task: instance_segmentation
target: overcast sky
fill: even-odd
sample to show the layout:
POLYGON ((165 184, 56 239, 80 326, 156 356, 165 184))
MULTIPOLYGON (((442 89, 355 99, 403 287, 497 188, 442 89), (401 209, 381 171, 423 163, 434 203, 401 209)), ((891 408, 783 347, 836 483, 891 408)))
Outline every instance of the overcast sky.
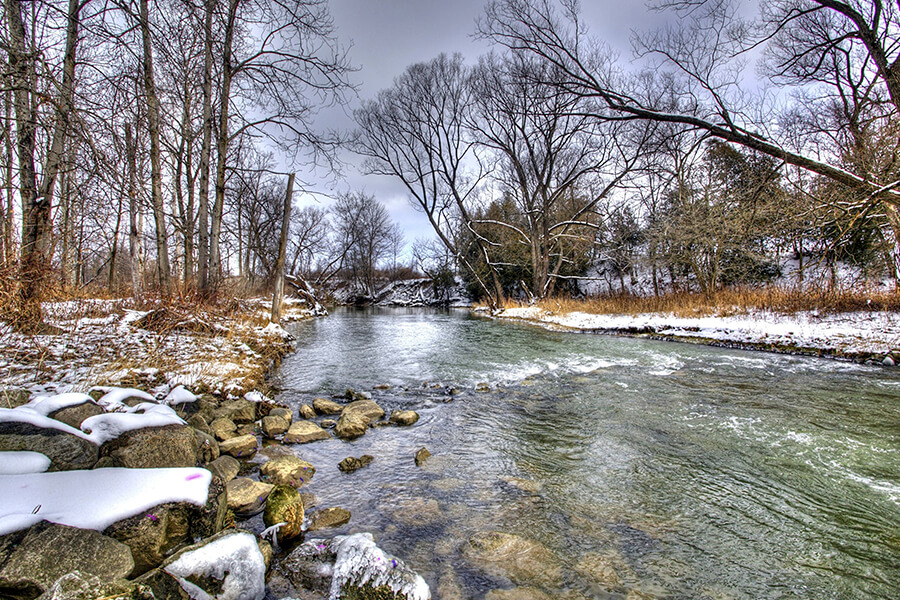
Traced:
MULTIPOLYGON (((380 90, 390 86, 394 78, 412 64, 429 60, 441 53, 460 52, 472 62, 490 48, 485 42, 472 39, 476 19, 481 15, 486 0, 329 0, 340 43, 350 47, 350 59, 359 69, 351 78, 358 85, 360 99, 370 99, 380 90)), ((633 30, 646 30, 660 26, 660 14, 648 12, 644 0, 582 0, 583 17, 591 32, 619 51, 622 60, 629 61, 631 56, 630 36, 633 30)), ((386 205, 394 218, 405 231, 408 244, 418 237, 431 236, 431 230, 426 218, 411 206, 401 184, 389 177, 361 175, 357 167, 359 159, 349 155, 345 178, 335 189, 317 185, 319 189, 332 193, 348 190, 363 190, 374 195, 386 205)), ((319 126, 353 128, 353 120, 343 112, 350 113, 358 101, 343 111, 329 111, 320 115, 319 126)), ((330 201, 320 196, 316 202, 326 206, 330 201)), ((312 202, 308 195, 301 203, 312 202)))

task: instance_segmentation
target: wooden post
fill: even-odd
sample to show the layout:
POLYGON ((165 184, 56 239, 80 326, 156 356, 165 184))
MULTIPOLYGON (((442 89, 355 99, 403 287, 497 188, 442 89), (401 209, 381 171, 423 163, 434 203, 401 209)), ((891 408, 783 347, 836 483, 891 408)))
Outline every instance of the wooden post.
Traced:
POLYGON ((290 221, 292 196, 295 174, 291 173, 288 177, 288 180, 284 203, 282 224, 279 247, 279 252, 276 264, 275 275, 275 289, 274 289, 271 315, 271 322, 276 323, 280 323, 284 286, 284 268, 286 260, 286 251, 290 221))

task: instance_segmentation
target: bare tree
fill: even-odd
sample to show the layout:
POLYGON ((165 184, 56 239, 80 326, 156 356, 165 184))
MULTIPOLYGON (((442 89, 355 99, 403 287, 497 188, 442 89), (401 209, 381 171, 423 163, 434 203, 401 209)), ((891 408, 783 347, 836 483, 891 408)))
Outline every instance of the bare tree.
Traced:
POLYGON ((439 239, 452 252, 463 267, 472 274, 491 305, 498 307, 503 297, 503 289, 488 251, 491 243, 476 232, 470 211, 486 174, 486 168, 477 152, 478 145, 468 127, 473 99, 462 57, 441 55, 431 61, 410 66, 395 82, 392 88, 384 90, 354 113, 359 129, 356 151, 367 158, 365 166, 368 173, 394 176, 402 181, 414 205, 425 214, 439 239), (460 247, 459 231, 464 228, 468 231, 489 268, 486 277, 482 277, 460 247))
MULTIPOLYGON (((900 43, 900 10, 876 0, 849 3, 830 0, 812 0, 785 3, 790 8, 777 23, 774 32, 759 36, 757 29, 744 26, 728 0, 680 0, 662 3, 662 7, 676 10, 680 25, 639 40, 638 49, 642 55, 659 59, 658 69, 670 72, 684 81, 685 94, 676 111, 644 101, 615 66, 612 55, 587 35, 574 1, 564 0, 559 7, 550 0, 495 0, 488 5, 486 16, 479 24, 479 33, 507 47, 546 60, 566 76, 557 86, 594 102, 593 114, 604 119, 611 115, 673 123, 702 130, 715 137, 741 145, 811 171, 895 204, 900 204, 900 181, 883 181, 869 173, 854 173, 831 159, 790 149, 770 132, 766 122, 752 118, 737 75, 745 63, 745 52, 770 38, 805 13, 813 11, 831 11, 847 22, 848 35, 862 39, 866 51, 878 67, 879 84, 890 91, 896 89, 900 43)), ((820 49, 825 53, 832 52, 836 46, 827 44, 820 49)))

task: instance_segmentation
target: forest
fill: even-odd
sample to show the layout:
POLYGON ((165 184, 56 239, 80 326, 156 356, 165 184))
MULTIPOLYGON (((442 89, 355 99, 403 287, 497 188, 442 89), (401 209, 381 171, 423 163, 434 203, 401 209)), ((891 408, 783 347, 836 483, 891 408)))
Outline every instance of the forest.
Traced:
POLYGON ((340 193, 330 207, 299 205, 290 214, 284 270, 320 286, 336 278, 354 281, 371 294, 382 277, 464 278, 473 294, 495 307, 506 298, 535 299, 584 293, 586 281, 602 281, 604 294, 662 294, 690 291, 709 296, 735 286, 827 287, 836 291, 870 281, 892 289, 900 280, 900 134, 900 4, 878 0, 761 0, 753 11, 729 0, 658 0, 652 5, 669 16, 667 28, 634 34, 634 57, 621 57, 589 32, 574 0, 491 0, 472 31, 493 48, 484 56, 443 55, 410 66, 374 98, 357 100, 351 52, 341 44, 325 0, 4 0, 0 37, 4 64, 0 145, 0 318, 20 322, 40 321, 40 300, 75 294, 207 298, 272 286, 281 234, 288 172, 299 172, 297 191, 311 172, 340 176, 347 151, 362 159, 363 172, 396 179, 435 234, 409 243, 380 200, 362 190, 340 193), (353 109, 355 131, 322 131, 315 118, 321 109, 336 105, 353 109))

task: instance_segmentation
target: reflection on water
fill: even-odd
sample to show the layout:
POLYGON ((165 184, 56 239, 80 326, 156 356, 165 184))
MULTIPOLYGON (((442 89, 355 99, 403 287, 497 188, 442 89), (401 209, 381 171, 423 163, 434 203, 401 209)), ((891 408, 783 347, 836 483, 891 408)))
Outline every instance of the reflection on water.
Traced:
POLYGON ((284 390, 278 399, 297 405, 350 387, 371 392, 384 409, 413 408, 423 416, 413 428, 378 428, 350 444, 334 439, 293 448, 319 468, 309 488, 324 506, 342 505, 353 513, 352 521, 339 531, 372 531, 383 548, 404 558, 428 580, 435 598, 480 598, 492 588, 534 587, 554 598, 704 598, 714 600, 737 598, 898 598, 900 584, 900 378, 891 371, 845 363, 613 337, 568 334, 471 317, 463 311, 346 310, 297 326, 298 352, 287 359, 274 383, 284 390), (517 560, 495 561, 490 530, 514 535, 517 560), (336 470, 339 459, 363 454, 376 456, 371 466, 349 475, 336 470), (414 466, 413 455, 424 445, 434 454, 422 468, 414 466), (474 392, 479 381, 491 384, 489 392, 474 392), (394 386, 388 390, 372 390, 384 382, 394 386))

